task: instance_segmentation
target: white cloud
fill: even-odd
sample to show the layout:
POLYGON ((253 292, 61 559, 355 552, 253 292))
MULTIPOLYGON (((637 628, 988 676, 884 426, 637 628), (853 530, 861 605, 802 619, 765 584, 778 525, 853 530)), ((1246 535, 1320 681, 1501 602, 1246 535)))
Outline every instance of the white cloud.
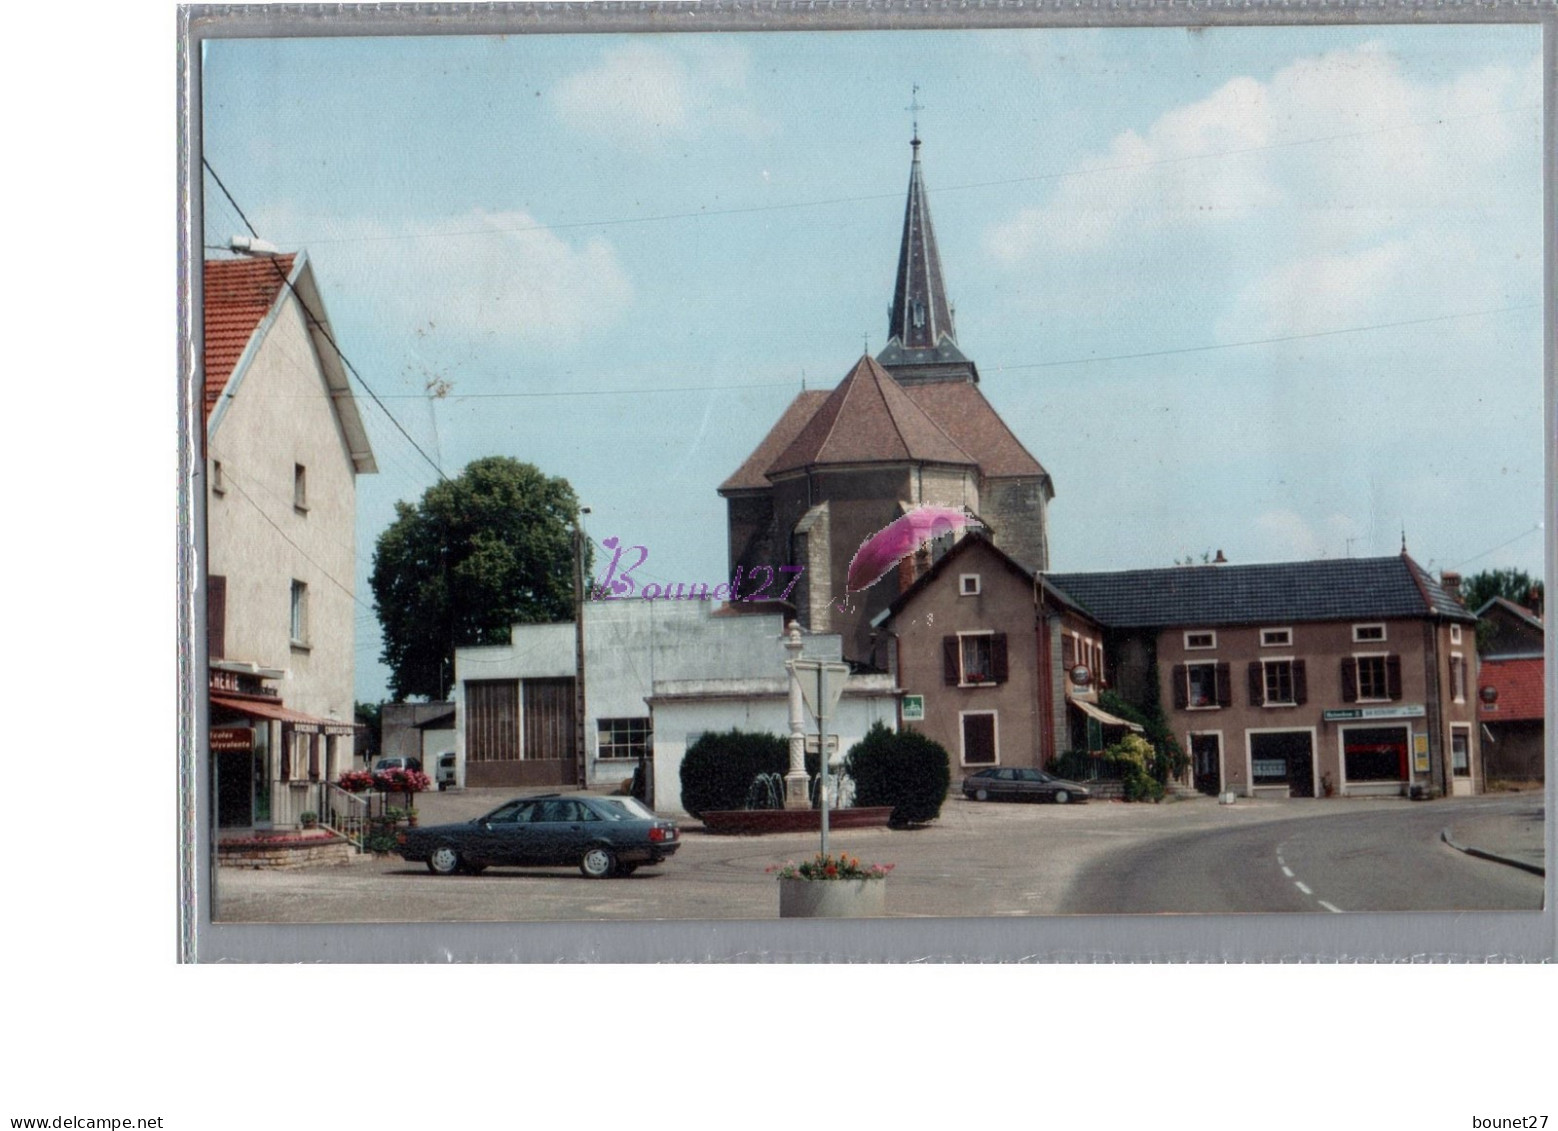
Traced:
POLYGON ((1363 532, 1355 521, 1346 515, 1334 514, 1322 516, 1311 520, 1290 509, 1273 509, 1259 514, 1255 521, 1255 548, 1259 561, 1308 560, 1348 556, 1349 541, 1358 542, 1363 532))
POLYGON ((1532 300, 1539 281, 1539 59, 1522 66, 1499 65, 1430 82, 1410 76, 1392 53, 1372 44, 1297 60, 1265 80, 1234 78, 1205 98, 1162 114, 1144 130, 1121 133, 1087 167, 1098 171, 1065 179, 1042 206, 1023 210, 988 231, 985 248, 993 260, 1020 271, 1049 259, 1074 259, 1080 269, 1125 275, 1149 257, 1171 292, 1190 282, 1214 294, 1219 286, 1234 299, 1216 327, 1221 341, 1359 325, 1389 309, 1395 318, 1456 313, 1532 300))
POLYGON ((308 225, 313 231, 328 230, 331 240, 307 248, 322 278, 327 306, 334 308, 354 295, 370 295, 408 331, 430 324, 455 337, 480 338, 493 345, 517 342, 544 347, 571 346, 588 332, 615 323, 632 303, 634 288, 611 243, 597 236, 573 242, 540 225, 528 213, 476 211, 436 221, 410 221, 399 224, 356 218, 308 225))
POLYGON ((654 150, 668 141, 693 138, 720 131, 755 137, 771 132, 772 124, 749 105, 747 88, 748 54, 740 45, 700 37, 678 42, 674 47, 659 43, 633 43, 605 50, 596 66, 563 79, 548 92, 549 104, 569 125, 641 151, 654 150))

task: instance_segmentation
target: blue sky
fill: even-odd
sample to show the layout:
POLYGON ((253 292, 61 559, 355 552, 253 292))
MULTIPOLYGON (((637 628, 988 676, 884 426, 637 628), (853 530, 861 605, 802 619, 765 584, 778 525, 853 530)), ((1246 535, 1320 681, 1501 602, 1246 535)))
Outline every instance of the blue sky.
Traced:
MULTIPOLYGON (((1534 27, 1166 29, 232 40, 204 44, 204 153, 263 237, 311 255, 338 342, 405 431, 450 476, 479 455, 510 454, 570 480, 590 507, 589 533, 649 546, 643 580, 717 581, 726 569, 724 505, 716 492, 801 387, 830 387, 884 339, 908 173, 911 88, 918 83, 924 169, 961 347, 979 365, 985 394, 1055 479, 1051 564, 1060 571, 1155 566, 1220 548, 1235 563, 1396 553, 1402 540, 1431 569, 1543 568, 1540 33, 1534 27)), ((366 580, 374 542, 399 499, 416 499, 437 473, 379 408, 364 406, 382 473, 359 481, 358 698, 380 699, 385 678, 366 580)), ((206 243, 221 244, 244 226, 206 177, 206 243)))

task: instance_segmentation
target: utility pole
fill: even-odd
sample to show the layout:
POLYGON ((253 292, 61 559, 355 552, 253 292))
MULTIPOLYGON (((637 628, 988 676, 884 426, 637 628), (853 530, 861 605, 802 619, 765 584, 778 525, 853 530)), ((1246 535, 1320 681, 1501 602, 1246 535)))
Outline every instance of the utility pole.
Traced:
POLYGON ((580 507, 575 517, 573 532, 573 582, 575 613, 575 638, 576 660, 574 710, 575 720, 574 749, 576 786, 583 787, 586 783, 585 731, 586 721, 585 679, 586 675, 584 619, 585 615, 582 516, 591 512, 589 507, 580 507))

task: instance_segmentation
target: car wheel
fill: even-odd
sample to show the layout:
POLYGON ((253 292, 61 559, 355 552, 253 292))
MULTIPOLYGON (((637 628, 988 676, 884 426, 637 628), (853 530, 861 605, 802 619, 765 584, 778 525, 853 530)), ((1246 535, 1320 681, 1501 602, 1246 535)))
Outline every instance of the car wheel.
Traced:
POLYGON ((1053 801, 1057 804, 1065 804, 1069 802, 1070 798, 1068 791, 1062 789, 1055 792, 1053 801))
POLYGON ((988 790, 980 789, 975 792, 974 797, 977 800, 982 802, 990 800, 988 790))
POLYGON ((449 845, 440 845, 433 850, 428 859, 427 864, 429 870, 435 874, 447 876, 455 874, 461 870, 463 862, 458 851, 449 845))
POLYGON ((610 849, 604 846, 597 845, 586 849, 580 861, 580 870, 587 878, 598 879, 609 877, 616 871, 617 865, 615 856, 610 849))

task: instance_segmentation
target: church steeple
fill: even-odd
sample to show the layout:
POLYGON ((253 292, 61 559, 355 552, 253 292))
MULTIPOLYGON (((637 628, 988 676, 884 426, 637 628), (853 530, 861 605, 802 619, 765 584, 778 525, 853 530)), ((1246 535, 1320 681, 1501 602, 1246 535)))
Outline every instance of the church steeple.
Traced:
POLYGON ((957 347, 952 305, 948 298, 925 189, 920 156, 921 143, 916 122, 911 143, 912 156, 908 193, 886 348, 877 356, 880 362, 902 385, 946 381, 978 381, 977 370, 957 347))

